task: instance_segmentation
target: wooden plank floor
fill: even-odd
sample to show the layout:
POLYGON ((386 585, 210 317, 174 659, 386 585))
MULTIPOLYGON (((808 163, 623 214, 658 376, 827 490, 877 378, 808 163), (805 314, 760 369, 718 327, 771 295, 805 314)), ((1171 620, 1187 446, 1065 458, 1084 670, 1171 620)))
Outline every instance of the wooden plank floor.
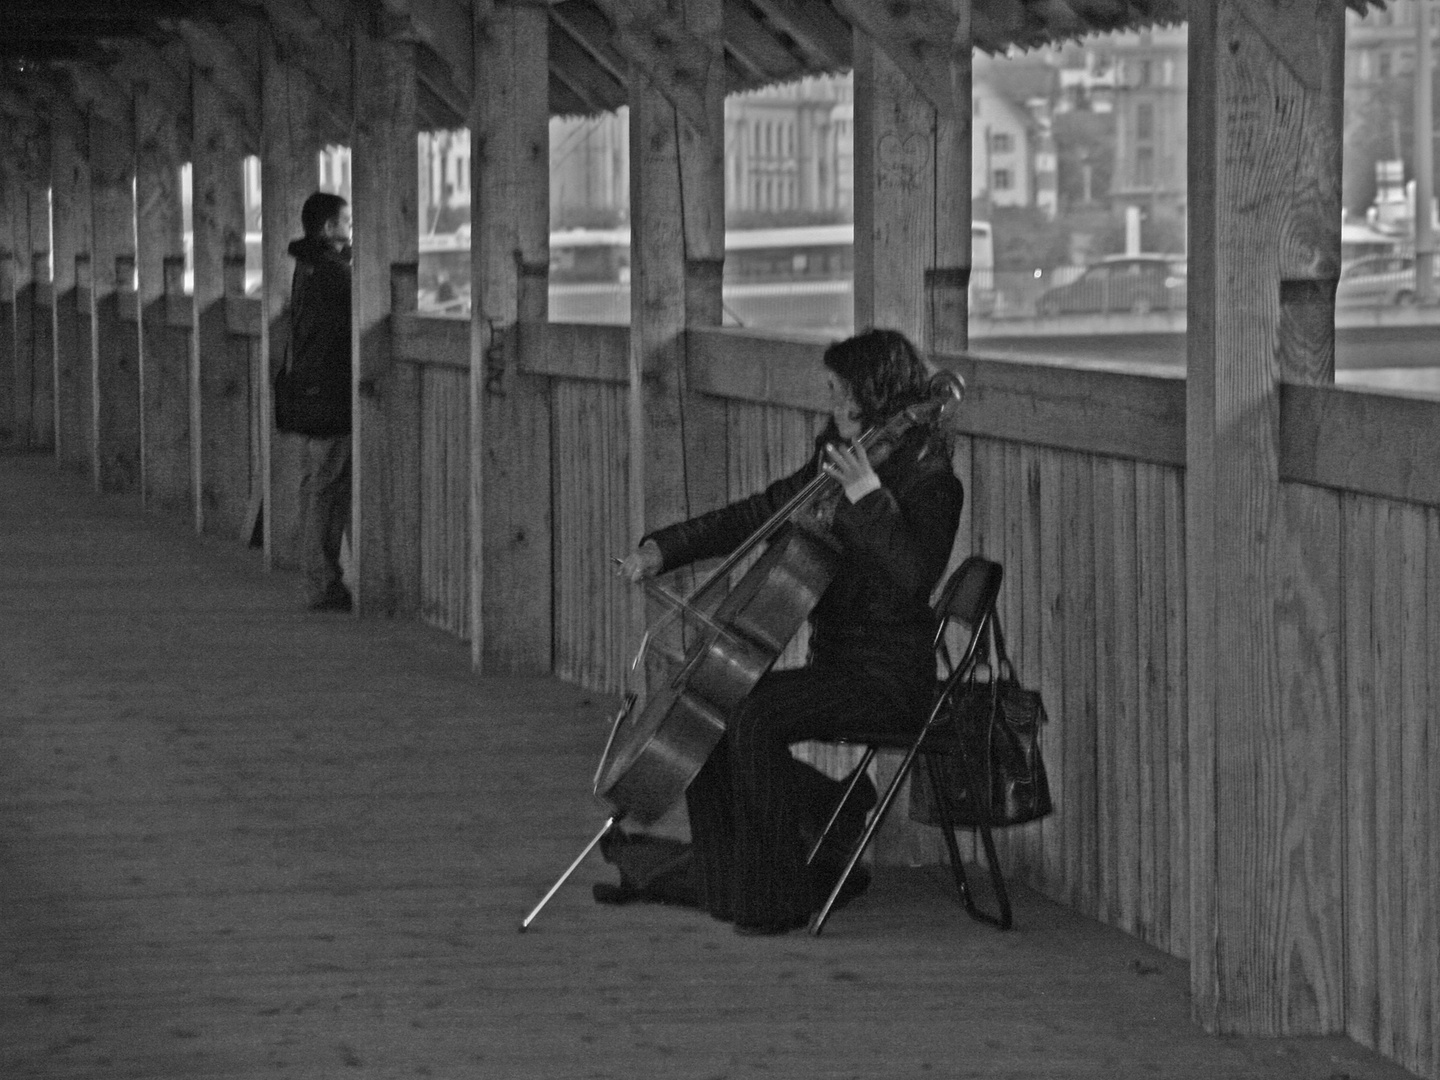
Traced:
POLYGON ((254 553, 189 535, 183 523, 146 518, 38 457, 0 457, 0 1077, 89 1078, 640 1078, 1193 1077, 1395 1078, 1408 1075, 1343 1039, 1269 1041, 1209 1038, 1189 1023, 1186 965, 1031 895, 1019 896, 1016 933, 1002 935, 966 920, 949 893, 923 870, 880 869, 873 892, 836 916, 823 938, 744 939, 694 911, 593 906, 588 885, 609 875, 597 858, 523 936, 517 920, 602 821, 586 791, 610 704, 557 681, 482 679, 470 674, 464 645, 418 626, 303 613, 294 575, 262 573, 254 553))

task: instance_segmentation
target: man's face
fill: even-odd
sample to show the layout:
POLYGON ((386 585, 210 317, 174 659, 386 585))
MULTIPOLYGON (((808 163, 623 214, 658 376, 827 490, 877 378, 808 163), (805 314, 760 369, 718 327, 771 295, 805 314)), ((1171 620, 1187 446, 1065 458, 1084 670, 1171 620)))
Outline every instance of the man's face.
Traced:
POLYGON ((325 224, 325 236, 339 250, 352 242, 352 214, 349 205, 341 208, 335 217, 325 224))

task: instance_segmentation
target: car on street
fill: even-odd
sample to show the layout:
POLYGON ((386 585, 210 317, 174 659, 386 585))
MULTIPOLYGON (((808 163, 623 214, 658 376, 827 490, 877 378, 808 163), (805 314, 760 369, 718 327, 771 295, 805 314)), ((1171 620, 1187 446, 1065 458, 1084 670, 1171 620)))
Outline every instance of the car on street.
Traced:
MULTIPOLYGON (((1342 269, 1337 287, 1336 306, 1406 306, 1414 303, 1416 298, 1416 281, 1415 260, 1413 256, 1391 254, 1371 256, 1355 260, 1342 269)), ((1436 279, 1440 283, 1440 257, 1435 261, 1436 279)))
POLYGON ((1187 302, 1187 263, 1183 256, 1159 254, 1135 254, 1108 257, 1089 267, 1074 281, 1047 289, 1037 300, 1037 310, 1040 315, 1051 316, 1066 313, 1120 313, 1145 314, 1155 311, 1184 310, 1187 302))

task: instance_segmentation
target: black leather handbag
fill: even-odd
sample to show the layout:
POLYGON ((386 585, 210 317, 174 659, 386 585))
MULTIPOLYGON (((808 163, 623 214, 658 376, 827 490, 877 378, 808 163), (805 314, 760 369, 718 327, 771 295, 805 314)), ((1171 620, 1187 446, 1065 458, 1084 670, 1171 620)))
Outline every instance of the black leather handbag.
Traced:
POLYGON ((994 624, 997 675, 988 681, 971 680, 954 691, 947 705, 949 730, 940 737, 946 752, 930 754, 911 775, 910 818, 933 826, 945 824, 937 801, 943 798, 951 820, 956 826, 1011 826, 1037 820, 1053 812, 1053 804, 1039 744, 1039 730, 1048 720, 1039 692, 1022 688, 1014 673, 998 623, 994 624))

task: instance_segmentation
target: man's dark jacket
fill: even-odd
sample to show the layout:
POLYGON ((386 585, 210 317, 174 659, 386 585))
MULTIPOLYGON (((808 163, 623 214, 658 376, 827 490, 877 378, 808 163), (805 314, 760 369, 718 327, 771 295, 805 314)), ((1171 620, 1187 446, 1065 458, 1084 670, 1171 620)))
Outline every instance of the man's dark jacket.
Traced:
POLYGON ((351 427, 351 274, 348 248, 342 252, 323 237, 306 237, 293 241, 287 250, 297 263, 292 281, 290 359, 292 379, 298 384, 315 390, 335 416, 334 430, 326 433, 337 437, 349 434, 351 427))
MULTIPOLYGON (((812 611, 810 649, 814 664, 826 666, 874 666, 928 682, 934 675, 933 637, 936 623, 928 601, 948 562, 963 503, 963 488, 945 454, 927 442, 927 432, 914 429, 876 469, 883 486, 852 504, 841 494, 829 527, 843 548, 838 572, 812 611)), ((832 422, 816 441, 816 455, 805 466, 747 499, 650 534, 663 556, 662 572, 696 560, 729 554, 816 475, 826 442, 842 442, 832 422)))

